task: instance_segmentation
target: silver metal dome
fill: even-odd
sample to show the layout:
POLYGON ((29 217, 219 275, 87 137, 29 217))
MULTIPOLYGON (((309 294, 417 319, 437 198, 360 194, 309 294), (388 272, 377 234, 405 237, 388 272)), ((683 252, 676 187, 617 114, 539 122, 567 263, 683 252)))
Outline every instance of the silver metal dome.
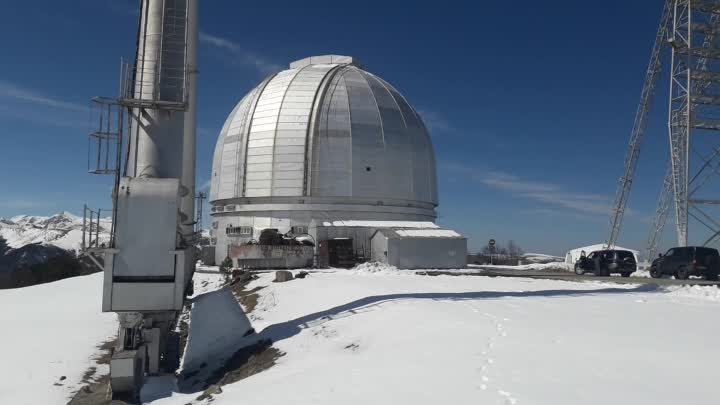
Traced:
POLYGON ((436 169, 431 141, 422 120, 401 94, 386 82, 361 68, 352 58, 332 55, 308 58, 292 63, 289 69, 267 78, 241 100, 229 116, 220 134, 214 156, 210 199, 217 207, 239 199, 261 197, 344 197, 356 202, 364 200, 376 205, 378 201, 392 205, 437 204, 436 169))
MULTIPOLYGON (((347 56, 328 55, 308 58, 291 63, 290 68, 265 79, 236 105, 221 130, 214 154, 210 196, 214 232, 218 246, 239 241, 228 237, 223 229, 243 227, 243 235, 247 237, 250 227, 257 236, 262 228, 271 227, 286 231, 295 226, 308 226, 311 220, 383 220, 432 221, 436 218, 437 194, 435 158, 429 135, 420 117, 401 94, 385 81, 362 69, 357 61, 347 56)), ((218 257, 226 253, 219 249, 218 257)))

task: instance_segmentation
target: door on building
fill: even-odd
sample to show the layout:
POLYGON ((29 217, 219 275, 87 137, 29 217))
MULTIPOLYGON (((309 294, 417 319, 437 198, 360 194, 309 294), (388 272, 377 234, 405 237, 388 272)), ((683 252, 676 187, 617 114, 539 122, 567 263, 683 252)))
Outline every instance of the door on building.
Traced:
POLYGON ((341 267, 348 268, 352 267, 356 264, 356 260, 353 248, 353 240, 348 238, 349 239, 331 239, 327 241, 328 245, 328 264, 332 267, 341 267))

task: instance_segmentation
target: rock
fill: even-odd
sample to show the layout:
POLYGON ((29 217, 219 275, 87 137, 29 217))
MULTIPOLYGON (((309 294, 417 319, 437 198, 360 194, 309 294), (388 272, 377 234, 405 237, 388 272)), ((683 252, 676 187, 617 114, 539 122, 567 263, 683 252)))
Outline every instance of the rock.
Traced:
POLYGON ((294 277, 296 278, 303 279, 309 275, 310 274, 306 271, 301 271, 294 277))
POLYGON ((211 398, 213 395, 217 395, 222 393, 223 392, 220 386, 221 385, 213 384, 204 391, 201 395, 197 397, 197 400, 202 401, 211 398))
POLYGON ((276 274, 274 282, 285 282, 293 280, 293 276, 291 272, 286 270, 282 270, 280 271, 276 271, 276 274))
POLYGON ((236 278, 248 273, 248 272, 242 269, 234 269, 230 271, 231 276, 234 278, 236 278))

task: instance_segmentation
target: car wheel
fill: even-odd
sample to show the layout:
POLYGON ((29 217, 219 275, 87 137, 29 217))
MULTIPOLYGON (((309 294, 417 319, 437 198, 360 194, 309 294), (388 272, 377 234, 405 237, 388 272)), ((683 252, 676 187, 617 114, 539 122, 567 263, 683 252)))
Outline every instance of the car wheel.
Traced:
POLYGON ((662 277, 662 273, 656 268, 658 267, 651 267, 650 270, 650 276, 653 278, 660 278, 662 277))
POLYGON ((621 275, 624 278, 628 278, 633 273, 627 272, 622 272, 621 275))
POLYGON ((689 274, 686 268, 684 267, 680 267, 682 268, 679 268, 676 274, 676 278, 681 280, 685 280, 689 278, 689 274))
POLYGON ((574 270, 575 274, 579 275, 583 275, 585 274, 585 270, 581 268, 577 263, 574 267, 574 270))

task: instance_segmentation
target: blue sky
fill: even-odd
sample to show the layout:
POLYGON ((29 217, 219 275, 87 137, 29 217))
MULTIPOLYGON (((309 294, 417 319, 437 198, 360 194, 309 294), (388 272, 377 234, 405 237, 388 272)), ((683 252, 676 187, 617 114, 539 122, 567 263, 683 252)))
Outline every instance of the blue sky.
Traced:
MULTIPOLYGON (((210 176, 210 161, 218 131, 236 102, 265 76, 304 56, 331 53, 351 55, 361 60, 367 69, 395 85, 420 112, 431 131, 437 155, 440 192, 439 223, 468 235, 473 250, 491 238, 517 241, 525 250, 559 254, 572 247, 605 239, 609 209, 622 168, 625 150, 662 4, 613 0, 591 7, 576 1, 457 2, 421 5, 416 2, 241 2, 226 0, 201 1, 201 31, 198 152, 198 184, 205 184, 210 176)), ((64 210, 80 213, 83 204, 109 208, 109 178, 86 174, 89 98, 98 95, 116 96, 119 58, 133 56, 137 1, 118 0, 75 0, 71 3, 42 0, 31 2, 14 2, 0 13, 0 131, 0 216, 53 213, 64 210)), ((667 160, 666 93, 663 77, 658 93, 620 243, 637 249, 644 246, 649 221, 652 216, 667 160)), ((667 233, 664 242, 671 245, 673 236, 667 233)))

